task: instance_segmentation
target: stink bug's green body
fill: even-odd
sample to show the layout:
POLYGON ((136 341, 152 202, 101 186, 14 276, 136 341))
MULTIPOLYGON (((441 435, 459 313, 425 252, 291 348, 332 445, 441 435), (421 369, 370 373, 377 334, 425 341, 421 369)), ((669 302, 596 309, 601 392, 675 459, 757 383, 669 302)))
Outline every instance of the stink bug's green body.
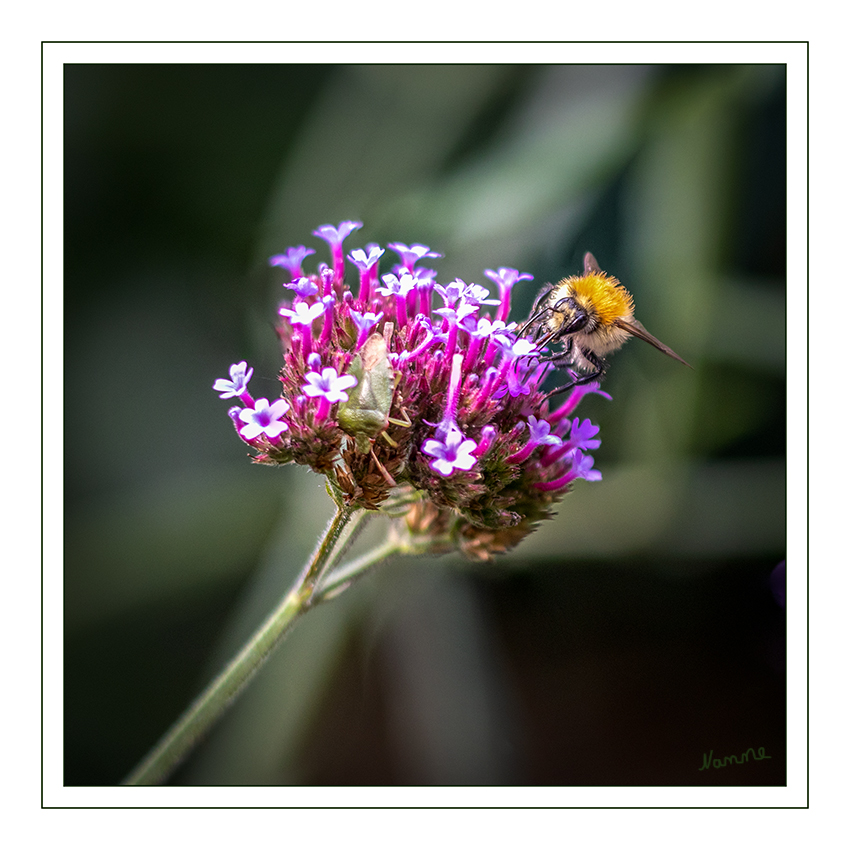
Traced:
POLYGON ((358 383, 349 393, 349 400, 340 405, 337 417, 340 427, 354 439, 356 450, 362 454, 369 453, 372 441, 388 427, 390 420, 389 413, 391 408, 395 386, 395 375, 387 355, 387 345, 383 336, 376 333, 369 337, 351 363, 348 373, 357 378, 358 383))

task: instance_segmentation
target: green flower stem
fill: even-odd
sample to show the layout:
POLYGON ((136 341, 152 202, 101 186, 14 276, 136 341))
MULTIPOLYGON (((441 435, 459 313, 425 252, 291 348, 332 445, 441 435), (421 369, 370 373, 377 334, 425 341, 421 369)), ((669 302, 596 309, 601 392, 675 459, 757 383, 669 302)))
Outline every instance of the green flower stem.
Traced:
POLYGON ((307 611, 315 601, 314 591, 321 576, 342 553, 368 512, 361 509, 354 509, 337 502, 337 510, 311 558, 286 596, 249 640, 240 652, 176 722, 149 754, 124 781, 124 785, 153 785, 163 782, 215 723, 281 641, 298 617, 307 611))

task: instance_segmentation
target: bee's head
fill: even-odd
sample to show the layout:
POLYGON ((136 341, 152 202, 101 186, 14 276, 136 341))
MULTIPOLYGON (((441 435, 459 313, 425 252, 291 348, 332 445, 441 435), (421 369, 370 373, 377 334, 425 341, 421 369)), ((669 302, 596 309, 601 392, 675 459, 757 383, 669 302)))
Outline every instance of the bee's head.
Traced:
POLYGON ((578 295, 570 286, 566 286, 562 283, 553 290, 549 303, 551 312, 548 322, 551 331, 555 332, 559 338, 584 330, 590 330, 596 323, 594 310, 592 302, 578 295))

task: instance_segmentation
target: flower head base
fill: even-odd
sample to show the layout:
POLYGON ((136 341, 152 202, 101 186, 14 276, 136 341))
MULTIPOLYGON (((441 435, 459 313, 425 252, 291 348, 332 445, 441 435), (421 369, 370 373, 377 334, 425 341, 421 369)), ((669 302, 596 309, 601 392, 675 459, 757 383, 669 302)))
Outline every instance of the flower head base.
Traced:
POLYGON ((231 380, 219 379, 213 387, 224 398, 238 398, 246 407, 230 410, 239 436, 255 450, 254 462, 269 464, 300 463, 324 475, 348 504, 379 510, 390 495, 405 491, 418 496, 406 519, 409 532, 430 552, 457 547, 473 558, 488 558, 517 544, 570 489, 576 478, 599 480, 589 451, 598 447, 597 426, 570 416, 584 395, 599 391, 596 383, 578 385, 559 406, 552 407, 541 386, 551 368, 531 341, 516 336, 516 325, 508 322, 512 287, 532 276, 507 267, 485 273, 498 286, 498 298, 485 286, 460 280, 437 284, 435 271, 417 264, 442 256, 425 245, 388 244, 402 261, 381 275, 378 268, 385 251, 374 244, 348 251, 352 284, 345 281, 343 241, 363 225, 344 221, 337 228, 326 224, 313 232, 329 244, 331 264, 306 274, 301 264, 313 251, 301 245, 271 259, 289 272, 289 302, 281 305, 278 332, 283 348, 280 400, 252 399, 246 388, 252 372, 244 362, 231 367, 231 380))

